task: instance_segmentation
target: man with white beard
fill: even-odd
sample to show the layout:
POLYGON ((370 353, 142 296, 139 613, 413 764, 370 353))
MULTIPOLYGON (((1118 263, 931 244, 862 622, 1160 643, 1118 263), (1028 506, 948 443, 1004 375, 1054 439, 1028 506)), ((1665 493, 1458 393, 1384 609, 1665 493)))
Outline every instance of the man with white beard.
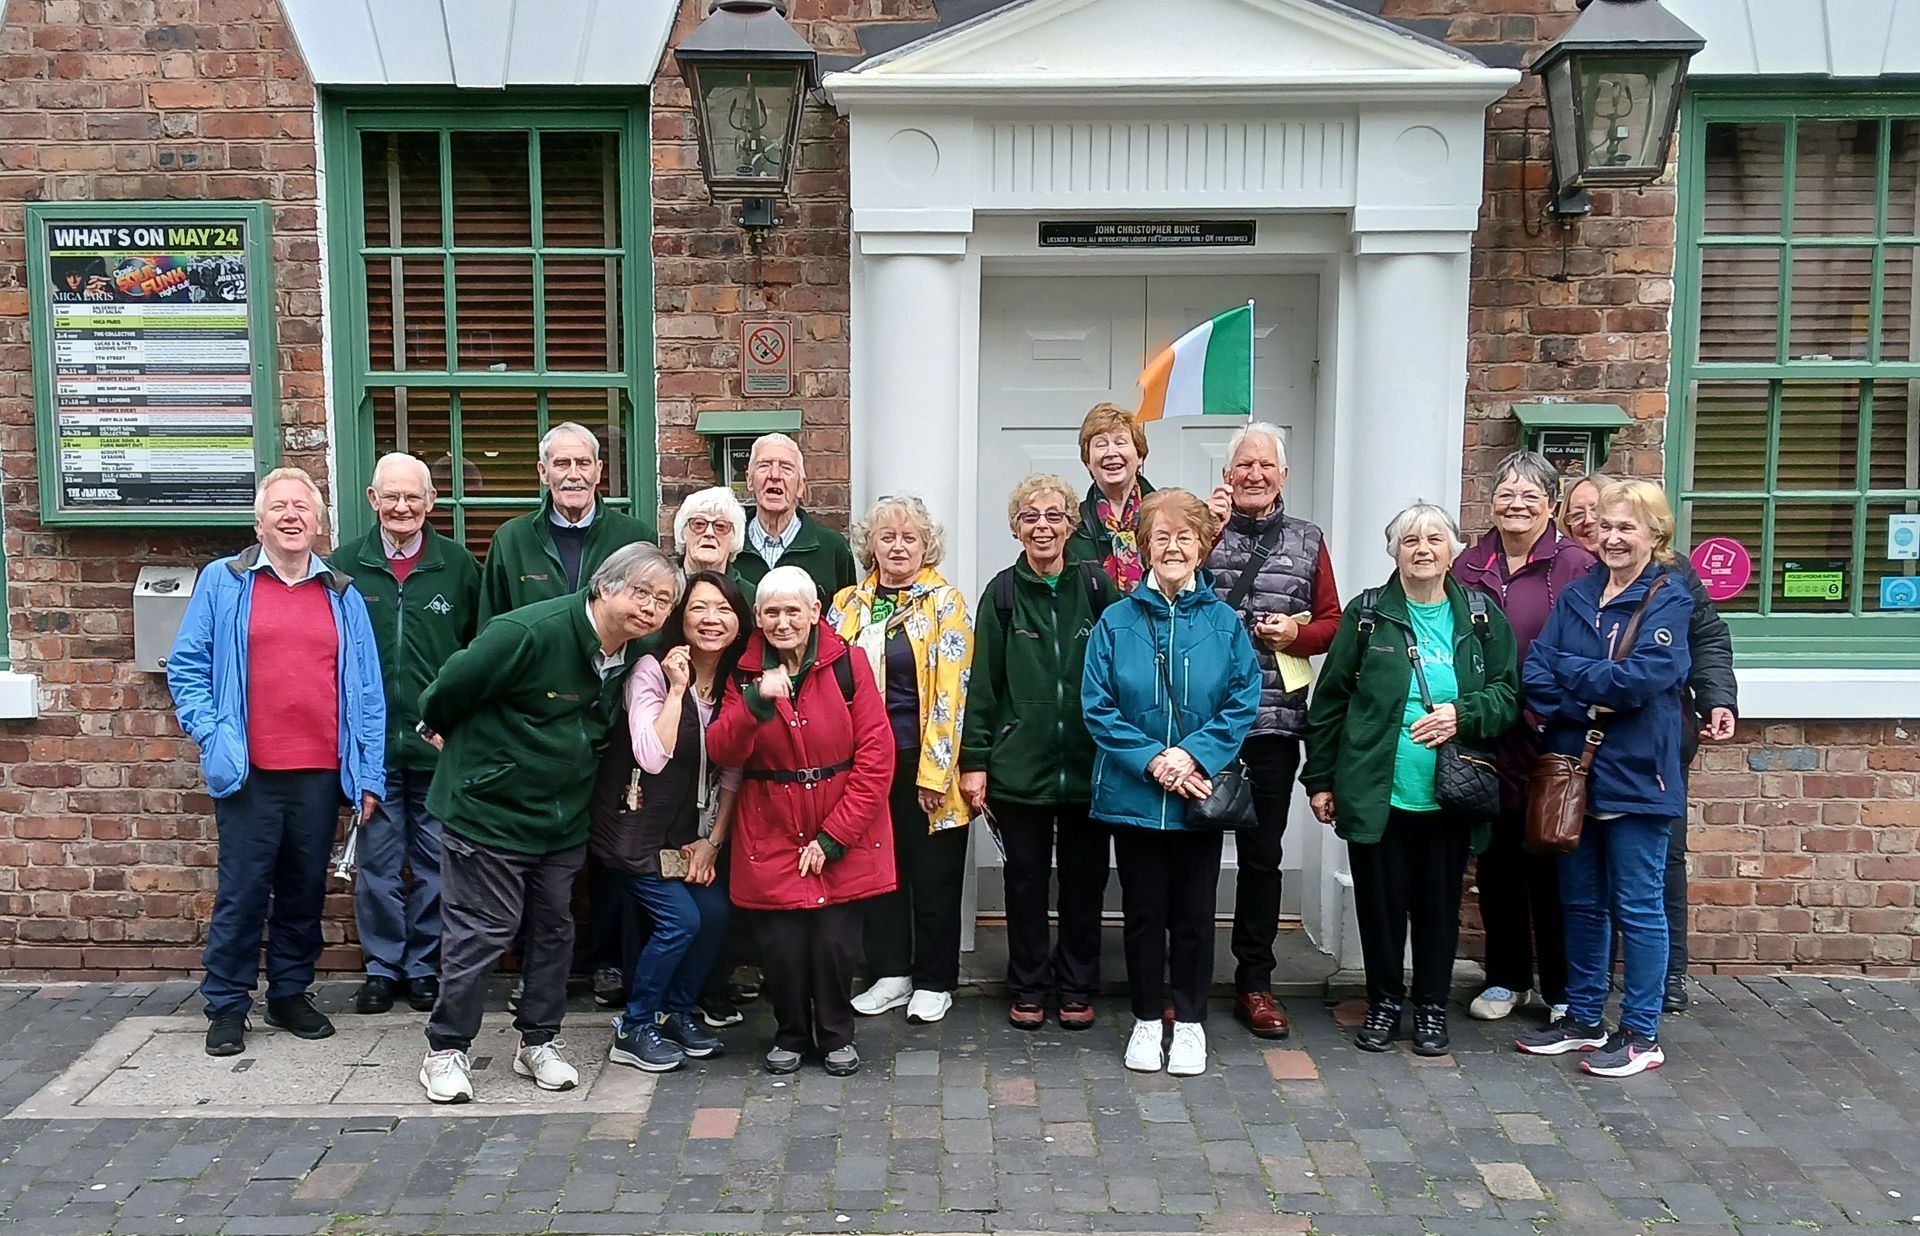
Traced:
POLYGON ((479 618, 481 626, 496 614, 578 591, 593 573, 617 548, 634 542, 655 540, 652 526, 640 518, 611 508, 598 496, 603 467, 598 439, 582 424, 567 422, 552 427, 540 441, 538 472, 545 495, 538 509, 505 522, 494 535, 483 569, 479 618))

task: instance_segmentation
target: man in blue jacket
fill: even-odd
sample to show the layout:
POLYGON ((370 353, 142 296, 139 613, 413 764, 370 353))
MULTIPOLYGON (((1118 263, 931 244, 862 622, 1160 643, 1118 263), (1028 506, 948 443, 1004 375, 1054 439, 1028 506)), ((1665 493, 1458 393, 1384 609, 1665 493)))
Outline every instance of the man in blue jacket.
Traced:
POLYGON ((321 922, 328 862, 343 797, 367 819, 384 792, 386 707, 376 646, 364 601, 346 576, 329 568, 314 551, 324 512, 322 495, 307 472, 292 467, 274 470, 261 483, 255 498, 257 544, 203 569, 168 660, 168 677, 181 729, 197 743, 214 810, 219 845, 216 894, 204 955, 208 1055, 240 1054, 266 934, 268 983, 266 1022, 305 1039, 327 1038, 335 1029, 307 994, 322 947, 321 922))

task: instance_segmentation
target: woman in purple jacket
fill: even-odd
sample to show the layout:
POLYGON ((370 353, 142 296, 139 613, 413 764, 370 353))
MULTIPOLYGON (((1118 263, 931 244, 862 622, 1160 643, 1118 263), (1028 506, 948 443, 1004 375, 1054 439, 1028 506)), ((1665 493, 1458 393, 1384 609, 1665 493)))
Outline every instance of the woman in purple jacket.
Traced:
MULTIPOLYGON (((1470 1006, 1470 1015, 1483 1020, 1501 1020, 1534 997, 1536 973, 1539 997, 1556 1019, 1565 1009, 1567 972, 1556 857, 1528 854, 1523 847, 1526 781, 1539 748, 1540 718, 1529 708, 1523 710, 1523 722, 1495 744, 1502 781, 1502 810, 1487 850, 1478 857, 1476 873, 1486 942, 1486 987, 1470 1006)), ((1499 606, 1515 634, 1519 662, 1524 664, 1531 642, 1540 634, 1559 595, 1594 566, 1595 557, 1552 525, 1553 504, 1559 477, 1552 465, 1538 453, 1522 451, 1510 455, 1497 467, 1493 498, 1494 529, 1456 560, 1452 573, 1465 586, 1483 591, 1499 606)))

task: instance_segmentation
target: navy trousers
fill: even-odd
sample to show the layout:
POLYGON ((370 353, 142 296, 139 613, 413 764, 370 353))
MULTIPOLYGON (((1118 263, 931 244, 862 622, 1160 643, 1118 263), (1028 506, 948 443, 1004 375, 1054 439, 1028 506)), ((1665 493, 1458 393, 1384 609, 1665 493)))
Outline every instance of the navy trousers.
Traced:
POLYGON ((432 774, 427 771, 389 770, 385 796, 362 831, 355 891, 356 920, 367 973, 395 980, 412 980, 437 976, 442 925, 441 896, 442 825, 425 807, 432 774), (403 882, 403 869, 412 878, 403 882))

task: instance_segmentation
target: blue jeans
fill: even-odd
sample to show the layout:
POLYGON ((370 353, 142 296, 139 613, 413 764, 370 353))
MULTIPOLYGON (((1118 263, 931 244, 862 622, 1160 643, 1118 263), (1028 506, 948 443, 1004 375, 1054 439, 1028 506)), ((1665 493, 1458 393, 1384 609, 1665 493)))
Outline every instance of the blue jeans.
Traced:
POLYGON ((1670 818, 1632 815, 1606 820, 1587 817, 1577 849, 1560 857, 1559 873, 1567 951, 1569 1017, 1585 1025, 1601 1022, 1606 1003, 1611 936, 1618 929, 1625 972, 1620 1021, 1625 1028, 1653 1038, 1657 1033, 1668 962, 1668 929, 1664 893, 1670 818))
POLYGON ((355 890, 355 908, 359 937, 368 974, 396 980, 420 979, 437 976, 442 928, 441 891, 442 825, 426 808, 431 771, 388 770, 386 794, 361 832, 355 890), (403 868, 411 872, 411 885, 403 884, 403 868))
POLYGON ((730 907, 727 893, 717 884, 705 886, 638 873, 626 877, 627 890, 639 909, 652 919, 652 930, 636 962, 625 1019, 627 1028, 650 1024, 656 1014, 691 1011, 709 971, 725 945, 730 907))
POLYGON ((343 805, 338 771, 269 771, 251 768, 242 787, 231 796, 213 801, 218 844, 217 885, 204 953, 205 976, 201 985, 208 1017, 249 1010, 260 967, 262 932, 266 933, 267 998, 271 1000, 301 995, 311 985, 322 946, 321 917, 326 889, 327 865, 343 805))

